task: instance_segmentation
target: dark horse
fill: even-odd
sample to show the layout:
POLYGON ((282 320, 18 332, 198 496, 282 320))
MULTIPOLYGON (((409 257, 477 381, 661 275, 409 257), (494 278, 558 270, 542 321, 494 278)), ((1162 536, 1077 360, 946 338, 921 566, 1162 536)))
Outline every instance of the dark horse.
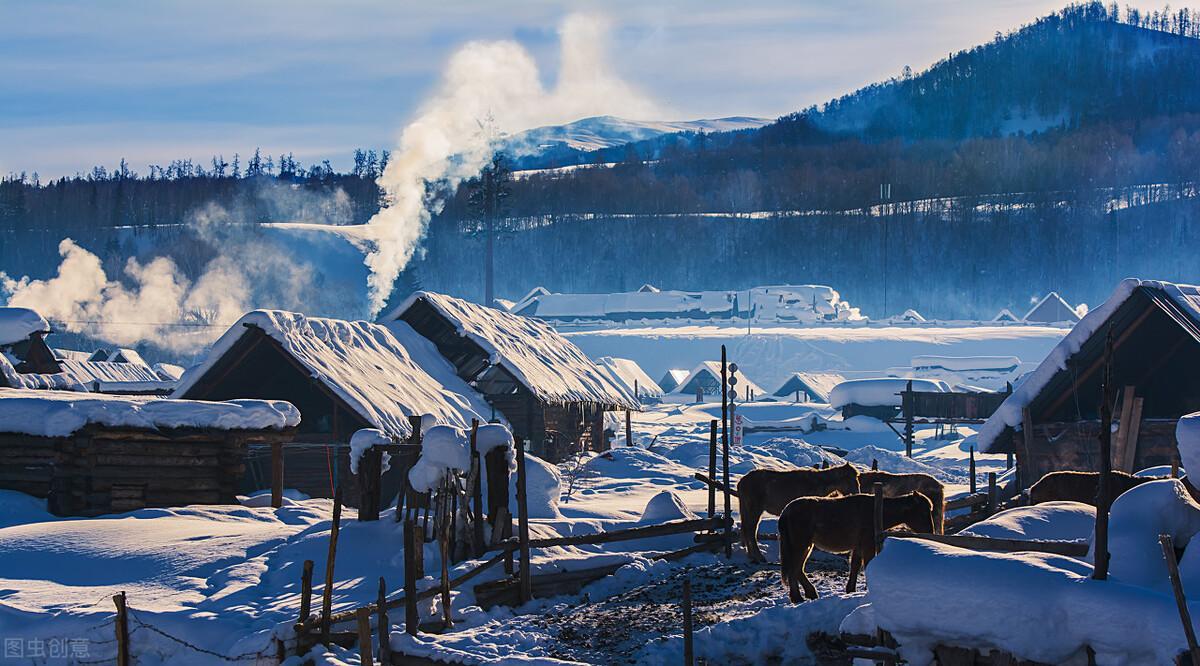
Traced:
MULTIPOLYGON (((779 517, 779 531, 782 577, 793 603, 818 597, 818 592, 806 575, 805 567, 814 547, 830 553, 849 553, 850 568, 846 591, 851 594, 856 588, 858 575, 875 556, 874 509, 874 495, 857 494, 840 497, 802 497, 790 502, 779 517)), ((883 530, 905 524, 915 532, 930 533, 933 528, 933 508, 928 498, 918 492, 882 500, 883 530)))
POLYGON ((883 484, 884 497, 895 497, 914 492, 924 495, 931 501, 934 513, 934 534, 942 534, 944 530, 944 517, 945 509, 943 484, 935 478, 927 474, 915 473, 892 473, 884 471, 868 471, 860 473, 860 484, 862 492, 871 494, 875 481, 883 484))
POLYGON ((819 497, 837 493, 845 495, 859 493, 858 472, 852 464, 845 464, 824 469, 808 468, 785 471, 755 469, 742 476, 737 485, 742 541, 752 561, 764 561, 757 539, 757 530, 763 511, 779 516, 789 502, 799 497, 819 497))
MULTIPOLYGON (((1072 501, 1096 506, 1100 474, 1096 472, 1066 471, 1059 471, 1046 474, 1029 489, 1030 505, 1053 501, 1072 501)), ((1159 480, 1165 477, 1138 477, 1121 471, 1113 470, 1110 475, 1112 500, 1130 489, 1148 481, 1159 480)))

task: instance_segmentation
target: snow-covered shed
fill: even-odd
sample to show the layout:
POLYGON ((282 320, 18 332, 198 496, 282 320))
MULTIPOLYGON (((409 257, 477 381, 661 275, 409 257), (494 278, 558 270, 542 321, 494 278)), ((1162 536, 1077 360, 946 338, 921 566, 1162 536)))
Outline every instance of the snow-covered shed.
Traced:
POLYGON ((432 342, 457 371, 458 376, 473 385, 513 426, 514 435, 528 440, 534 453, 553 462, 578 447, 594 450, 606 449, 603 433, 603 415, 606 411, 641 408, 636 396, 599 367, 574 344, 544 322, 491 308, 442 294, 422 291, 414 294, 382 319, 386 322, 403 321, 432 342))
POLYGON ((772 394, 777 397, 783 397, 796 396, 800 401, 807 402, 828 403, 832 389, 839 384, 846 381, 845 377, 837 373, 823 372, 795 372, 772 394))
MULTIPOLYGON (((382 324, 311 317, 292 312, 261 310, 246 314, 219 339, 203 362, 185 373, 172 397, 188 399, 224 400, 246 398, 285 400, 295 405, 303 416, 295 444, 289 450, 287 484, 314 496, 329 496, 339 483, 346 482, 348 498, 357 496, 350 471, 349 441, 355 432, 370 427, 398 440, 412 434, 411 418, 430 414, 434 422, 469 429, 472 418, 486 423, 492 412, 482 397, 462 380, 431 343, 402 322, 382 324)), ((401 479, 384 476, 384 490, 398 489, 401 479)), ((250 473, 259 474, 262 461, 256 459, 250 473)))
POLYGON ((48 499, 48 510, 57 515, 97 515, 149 507, 235 503, 249 445, 281 446, 290 440, 301 414, 288 402, 253 400, 218 402, 159 400, 56 391, 0 389, 0 487, 48 499))
MULTIPOLYGON (((675 393, 693 399, 699 394, 703 396, 704 402, 713 399, 719 400, 721 395, 721 363, 717 361, 705 361, 697 365, 680 384, 675 393)), ((734 387, 736 395, 731 390, 729 398, 741 401, 768 395, 759 386, 745 376, 740 367, 736 372, 737 383, 734 387)))
POLYGON ((1022 320, 1028 323, 1074 323, 1080 320, 1075 308, 1070 305, 1056 292, 1052 291, 1035 304, 1026 314, 1022 320))
POLYGON ((656 400, 662 397, 663 391, 653 379, 634 361, 630 359, 611 357, 602 357, 597 360, 598 364, 607 369, 616 380, 620 382, 631 394, 636 392, 639 400, 656 400))
POLYGON ((869 378, 849 380, 837 384, 830 393, 829 405, 842 411, 843 418, 865 415, 884 420, 891 419, 900 413, 902 405, 901 393, 910 387, 913 391, 933 393, 944 393, 950 391, 950 387, 941 381, 916 378, 869 378))
POLYGON ((686 380, 690 373, 684 369, 669 369, 664 374, 658 383, 659 387, 666 393, 671 393, 676 391, 685 379, 686 380))
POLYGON ((1022 380, 978 432, 979 450, 990 453, 1014 453, 1026 486, 1035 482, 1046 473, 1059 470, 1097 470, 1100 389, 1105 365, 1106 338, 1111 330, 1113 350, 1112 376, 1119 402, 1113 414, 1116 422, 1126 413, 1130 422, 1121 427, 1125 434, 1114 435, 1114 467, 1128 471, 1170 463, 1176 454, 1174 426, 1177 418, 1200 409, 1200 287, 1128 278, 1122 281, 1104 304, 1088 312, 1038 366, 1022 380), (1126 410, 1126 387, 1132 387, 1134 399, 1126 410))

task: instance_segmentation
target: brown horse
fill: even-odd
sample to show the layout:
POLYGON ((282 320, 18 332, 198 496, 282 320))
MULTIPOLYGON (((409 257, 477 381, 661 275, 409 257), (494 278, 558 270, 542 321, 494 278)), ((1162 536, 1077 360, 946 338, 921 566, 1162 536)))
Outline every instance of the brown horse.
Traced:
POLYGON ((859 479, 862 492, 867 493, 873 492, 873 484, 877 482, 882 483, 885 497, 896 497, 913 492, 917 492, 927 497, 933 506, 934 516, 934 534, 944 533, 944 487, 942 483, 930 475, 918 473, 899 474, 882 471, 868 471, 860 473, 859 479))
MULTIPOLYGON (((805 568, 814 546, 829 553, 849 553, 850 569, 846 592, 855 592, 858 575, 875 556, 874 509, 874 495, 858 494, 841 497, 802 497, 790 502, 779 517, 779 528, 782 580, 788 588, 790 600, 794 603, 819 597, 817 591, 806 575, 805 568)), ((918 492, 885 499, 882 506, 883 530, 905 524, 914 531, 929 533, 933 528, 933 508, 928 498, 918 492)))
MULTIPOLYGON (((1072 501, 1096 506, 1100 476, 1098 472, 1064 471, 1047 473, 1029 489, 1030 505, 1053 501, 1072 501)), ((1121 471, 1113 470, 1110 476, 1111 494, 1112 500, 1136 486, 1149 481, 1158 480, 1164 477, 1138 477, 1121 471)))
POLYGON ((763 469, 755 469, 742 476, 737 485, 742 541, 751 560, 760 562, 765 560, 758 545, 757 530, 763 511, 778 515, 789 502, 799 497, 819 497, 837 493, 847 495, 859 492, 858 472, 852 464, 845 464, 824 469, 810 468, 782 471, 763 469))

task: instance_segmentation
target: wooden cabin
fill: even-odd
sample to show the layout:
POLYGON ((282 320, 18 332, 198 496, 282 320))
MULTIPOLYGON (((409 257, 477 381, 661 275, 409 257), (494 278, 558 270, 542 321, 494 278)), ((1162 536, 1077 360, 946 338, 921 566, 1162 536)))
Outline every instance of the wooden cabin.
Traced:
MULTIPOLYGON (((705 361, 696 366, 680 384, 675 391, 678 395, 694 399, 699 396, 701 401, 720 400, 721 394, 721 365, 719 361, 705 361)), ((728 390, 728 395, 731 400, 746 401, 767 395, 758 385, 749 380, 740 369, 734 373, 736 377, 736 384, 728 390)))
POLYGON ((605 450, 608 446, 602 425, 605 411, 641 409, 638 400, 566 338, 543 322, 433 292, 417 292, 382 319, 386 322, 403 322, 432 342, 457 371, 458 376, 479 391, 495 411, 507 419, 517 437, 528 440, 531 452, 554 463, 579 450, 605 450))
POLYGON ((1179 417, 1200 409, 1200 287, 1131 279, 1123 281, 1106 303, 1088 313, 1040 365, 1021 382, 978 432, 981 452, 1015 454, 1023 486, 1028 487, 1046 473, 1061 470, 1098 471, 1101 384, 1104 373, 1106 341, 1111 332, 1112 344, 1111 373, 1117 401, 1114 411, 1113 468, 1134 471, 1152 466, 1168 464, 1176 457, 1175 424, 1179 417))
MULTIPOLYGON (((359 495, 356 479, 350 472, 349 441, 356 431, 373 427, 400 442, 412 435, 411 417, 433 416, 431 421, 468 429, 473 418, 486 423, 491 410, 482 397, 455 374, 454 369, 430 343, 401 321, 387 326, 367 322, 317 318, 283 311, 256 311, 243 316, 218 341, 204 362, 184 375, 173 397, 192 399, 225 400, 244 398, 287 400, 299 409, 302 419, 287 458, 287 485, 315 497, 330 497, 338 486, 344 486, 348 504, 355 504, 359 495)), ((269 474, 267 450, 253 449, 244 485, 262 488, 269 474)), ((386 503, 404 486, 398 466, 380 481, 386 503)))
POLYGON ((300 416, 293 406, 282 402, 248 401, 237 403, 136 399, 123 397, 22 389, 0 389, 0 487, 47 499, 50 512, 62 516, 90 516, 145 508, 205 504, 234 504, 250 446, 282 446, 290 440, 300 416))
POLYGON ((32 309, 19 307, 0 307, 0 352, 19 373, 53 373, 59 371, 55 354, 45 341, 45 337, 51 331, 48 322, 38 313, 32 309))

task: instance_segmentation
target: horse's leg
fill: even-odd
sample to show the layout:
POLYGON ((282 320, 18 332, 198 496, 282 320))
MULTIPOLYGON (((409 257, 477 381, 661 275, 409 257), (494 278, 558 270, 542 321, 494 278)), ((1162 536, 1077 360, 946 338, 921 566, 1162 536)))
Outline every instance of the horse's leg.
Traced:
POLYGON ((762 554, 757 539, 757 530, 764 509, 762 505, 750 501, 740 502, 741 517, 742 541, 751 561, 762 562, 766 559, 762 554))
POLYGON ((858 553, 858 548, 850 552, 849 562, 850 566, 848 579, 846 587, 846 593, 849 594, 856 592, 857 583, 857 579, 862 566, 861 559, 858 553))
POLYGON ((799 591, 794 589, 796 577, 798 578, 807 599, 814 600, 818 598, 818 592, 806 574, 806 566, 813 549, 811 541, 802 555, 799 568, 793 580, 792 599, 793 603, 799 602, 799 591))

